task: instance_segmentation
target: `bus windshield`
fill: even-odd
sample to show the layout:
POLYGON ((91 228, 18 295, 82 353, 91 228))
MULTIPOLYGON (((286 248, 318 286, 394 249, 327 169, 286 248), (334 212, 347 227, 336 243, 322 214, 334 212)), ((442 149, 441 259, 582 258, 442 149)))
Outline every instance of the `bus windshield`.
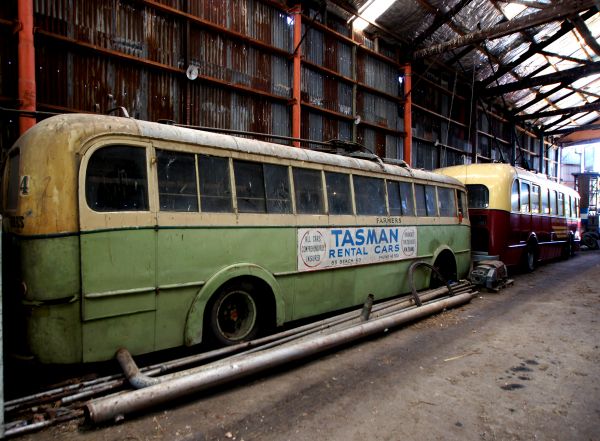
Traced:
POLYGON ((468 195, 468 204, 469 208, 489 208, 489 192, 488 188, 484 185, 476 184, 467 185, 468 195))

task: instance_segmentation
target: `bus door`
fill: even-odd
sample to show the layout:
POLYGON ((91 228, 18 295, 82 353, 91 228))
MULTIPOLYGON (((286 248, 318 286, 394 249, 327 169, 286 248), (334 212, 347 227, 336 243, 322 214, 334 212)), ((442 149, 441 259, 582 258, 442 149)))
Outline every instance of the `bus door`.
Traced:
POLYGON ((85 362, 86 353, 114 352, 117 348, 109 347, 104 343, 118 341, 133 352, 148 351, 154 349, 154 338, 156 299, 156 217, 151 192, 153 176, 149 169, 150 159, 149 145, 142 143, 105 143, 101 145, 94 145, 86 151, 81 163, 79 179, 79 209, 83 332, 83 357, 85 362))

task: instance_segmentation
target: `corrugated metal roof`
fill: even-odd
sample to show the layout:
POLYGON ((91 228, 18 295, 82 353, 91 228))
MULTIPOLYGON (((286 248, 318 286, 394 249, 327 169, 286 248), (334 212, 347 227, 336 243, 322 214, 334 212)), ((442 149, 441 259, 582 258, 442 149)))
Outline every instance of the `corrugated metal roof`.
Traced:
MULTIPOLYGON (((600 108, 595 106, 574 114, 558 112, 586 105, 600 104, 600 17, 598 2, 581 0, 397 0, 365 31, 378 33, 384 38, 391 36, 409 52, 489 29, 503 23, 510 25, 527 17, 531 19, 545 13, 556 14, 556 20, 551 16, 546 22, 496 38, 484 40, 470 46, 471 50, 460 47, 447 50, 433 57, 467 73, 470 79, 473 68, 476 80, 482 90, 508 84, 512 89, 487 98, 514 109, 517 118, 550 133, 558 130, 587 124, 600 118, 600 108), (534 84, 531 79, 585 67, 590 68, 585 72, 576 72, 572 78, 559 78, 555 83, 534 84), (566 8, 573 9, 577 12, 564 19, 566 8), (384 34, 379 32, 378 26, 391 32, 384 34), (518 89, 517 84, 524 84, 529 87, 518 89)), ((348 7, 361 8, 377 0, 338 1, 348 7)))

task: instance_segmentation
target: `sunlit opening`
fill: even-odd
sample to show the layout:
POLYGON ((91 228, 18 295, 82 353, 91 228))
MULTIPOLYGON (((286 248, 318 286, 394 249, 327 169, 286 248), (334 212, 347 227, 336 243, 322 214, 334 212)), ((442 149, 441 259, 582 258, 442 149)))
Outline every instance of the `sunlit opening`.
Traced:
POLYGON ((352 21, 353 29, 356 31, 362 31, 369 25, 368 21, 373 22, 385 12, 396 0, 373 0, 368 2, 360 8, 359 8, 358 12, 362 18, 353 17, 352 21))
POLYGON ((524 10, 527 8, 525 5, 514 3, 509 3, 507 4, 502 6, 502 10, 507 19, 510 20, 518 15, 524 10))

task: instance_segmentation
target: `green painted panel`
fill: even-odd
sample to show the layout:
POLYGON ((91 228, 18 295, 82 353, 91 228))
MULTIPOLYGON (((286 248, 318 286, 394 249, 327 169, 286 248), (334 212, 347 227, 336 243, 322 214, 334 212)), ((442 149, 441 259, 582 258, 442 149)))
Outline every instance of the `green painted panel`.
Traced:
POLYGON ((81 235, 81 261, 83 294, 98 293, 140 288, 155 287, 156 271, 156 245, 155 241, 156 231, 148 229, 141 230, 126 230, 99 232, 81 235))
POLYGON ((150 352, 155 350, 154 338, 155 312, 140 313, 91 321, 83 323, 83 362, 89 362, 107 360, 113 358, 117 350, 121 347, 128 349, 134 355, 150 352))
POLYGON ((153 289, 145 292, 125 293, 114 295, 109 295, 90 298, 91 297, 84 298, 83 307, 83 320, 88 320, 146 311, 152 311, 156 309, 156 291, 153 289))
POLYGON ((251 263, 261 266, 272 273, 296 271, 296 230, 292 228, 240 228, 159 229, 158 238, 158 285, 165 285, 195 281, 206 281, 220 269, 238 263, 251 263))
POLYGON ((27 287, 27 300, 41 301, 74 297, 79 295, 80 285, 79 256, 79 239, 76 235, 66 237, 48 238, 29 240, 20 240, 20 248, 22 275, 27 287))
POLYGON ((29 309, 30 318, 27 322, 28 343, 33 354, 35 354, 41 363, 74 363, 82 361, 81 342, 80 302, 42 306, 34 306, 29 309))
POLYGON ((156 299, 157 303, 155 341, 156 341, 156 350, 164 349, 179 346, 184 344, 184 331, 187 314, 192 302, 200 288, 187 287, 189 288, 171 289, 161 290, 156 299))

